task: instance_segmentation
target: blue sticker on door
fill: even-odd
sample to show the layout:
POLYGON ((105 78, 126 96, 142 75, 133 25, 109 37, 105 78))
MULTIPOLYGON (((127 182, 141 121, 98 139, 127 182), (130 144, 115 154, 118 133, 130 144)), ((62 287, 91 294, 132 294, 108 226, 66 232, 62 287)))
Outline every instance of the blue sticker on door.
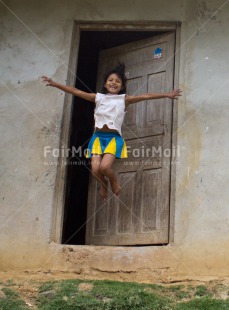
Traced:
POLYGON ((157 48, 154 52, 154 57, 152 58, 157 59, 158 59, 162 57, 162 48, 157 48))

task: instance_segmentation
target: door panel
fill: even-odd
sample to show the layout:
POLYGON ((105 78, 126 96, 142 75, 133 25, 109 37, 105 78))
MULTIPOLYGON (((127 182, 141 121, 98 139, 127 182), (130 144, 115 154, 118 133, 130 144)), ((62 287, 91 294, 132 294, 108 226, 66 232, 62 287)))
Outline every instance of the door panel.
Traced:
MULTIPOLYGON (((88 210, 86 244, 117 245, 162 244, 169 242, 169 206, 170 184, 170 166, 171 158, 164 153, 165 149, 171 149, 172 107, 172 101, 168 99, 159 99, 140 102, 129 106, 127 111, 122 129, 122 133, 129 149, 128 159, 117 159, 114 165, 114 169, 117 174, 122 189, 119 198, 114 197, 110 188, 108 199, 104 204, 98 195, 99 185, 93 177, 90 178, 88 202, 88 210)), ((103 74, 110 68, 116 65, 118 61, 124 61, 126 66, 126 74, 128 78, 127 94, 134 95, 150 92, 167 92, 173 89, 173 73, 175 37, 174 33, 168 33, 103 51, 100 54, 98 78, 98 85, 102 87, 103 74), (154 59, 154 52, 159 46, 162 50, 162 58, 154 59)))

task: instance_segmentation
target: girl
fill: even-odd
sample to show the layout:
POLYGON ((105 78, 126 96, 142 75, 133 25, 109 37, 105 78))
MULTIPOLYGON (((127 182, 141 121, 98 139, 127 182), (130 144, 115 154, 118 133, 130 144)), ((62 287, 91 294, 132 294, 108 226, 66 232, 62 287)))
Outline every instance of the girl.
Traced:
POLYGON ((115 158, 127 158, 127 153, 126 144, 121 135, 121 128, 128 105, 144 100, 166 98, 174 99, 178 96, 182 96, 180 89, 172 91, 168 93, 150 93, 134 96, 126 95, 126 89, 127 79, 125 75, 125 66, 123 63, 119 63, 119 65, 105 74, 103 85, 103 93, 88 93, 73 87, 60 84, 55 82, 50 77, 42 76, 43 81, 46 85, 58 88, 66 92, 95 103, 95 110, 94 114, 95 122, 95 131, 89 143, 88 147, 87 158, 91 158, 91 163, 92 173, 101 184, 100 191, 100 195, 104 200, 107 198, 108 184, 107 178, 109 180, 112 190, 115 195, 118 195, 121 189, 115 173, 112 168, 115 158))

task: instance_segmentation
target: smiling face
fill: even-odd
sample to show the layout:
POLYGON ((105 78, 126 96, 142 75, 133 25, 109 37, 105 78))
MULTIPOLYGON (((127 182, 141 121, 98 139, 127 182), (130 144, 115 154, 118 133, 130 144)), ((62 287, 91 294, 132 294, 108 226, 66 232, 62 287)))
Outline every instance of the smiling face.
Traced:
POLYGON ((107 80, 105 84, 104 85, 107 91, 107 93, 114 94, 119 94, 119 93, 122 88, 122 81, 116 73, 112 73, 114 74, 109 75, 107 80))

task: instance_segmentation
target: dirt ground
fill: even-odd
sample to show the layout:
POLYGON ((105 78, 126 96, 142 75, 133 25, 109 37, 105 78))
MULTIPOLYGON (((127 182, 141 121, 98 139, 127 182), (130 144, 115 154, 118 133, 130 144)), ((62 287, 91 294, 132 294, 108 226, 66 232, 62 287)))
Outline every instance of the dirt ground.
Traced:
MULTIPOLYGON (((89 278, 85 279, 74 273, 59 272, 57 271, 54 272, 49 270, 45 271, 38 270, 36 271, 4 272, 0 272, 0 290, 4 287, 9 287, 18 292, 23 299, 26 303, 31 309, 35 309, 35 305, 39 292, 39 286, 44 282, 50 281, 71 279, 90 280, 89 278)), ((189 285, 194 286, 205 285, 208 289, 208 290, 213 292, 216 298, 224 299, 224 300, 228 298, 229 290, 228 292, 229 282, 229 278, 225 278, 221 279, 207 277, 207 278, 200 277, 199 279, 192 279, 184 278, 170 279, 169 281, 165 281, 152 283, 149 284, 155 284, 167 286, 178 285, 189 285), (218 284, 225 288, 215 292, 214 289, 218 284)))

